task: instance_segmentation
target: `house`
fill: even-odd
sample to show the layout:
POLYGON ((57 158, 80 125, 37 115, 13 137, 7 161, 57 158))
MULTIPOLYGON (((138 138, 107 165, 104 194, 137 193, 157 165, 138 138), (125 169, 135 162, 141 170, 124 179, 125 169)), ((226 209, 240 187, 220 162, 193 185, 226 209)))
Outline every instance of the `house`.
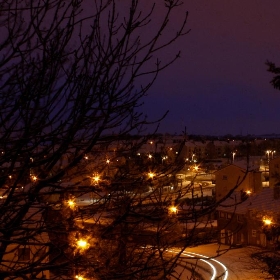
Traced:
POLYGON ((216 195, 216 201, 220 200, 224 198, 228 195, 230 191, 241 191, 252 193, 259 193, 262 189, 262 180, 261 173, 258 166, 252 166, 247 168, 247 163, 243 161, 241 162, 228 165, 215 172, 215 181, 216 185, 215 189, 216 195))
MULTIPOLYGON (((39 203, 31 206, 25 215, 22 220, 21 225, 13 235, 11 239, 5 241, 9 242, 9 243, 5 250, 0 266, 0 271, 7 272, 8 276, 3 279, 50 279, 50 273, 47 267, 49 260, 49 238, 47 233, 43 230, 45 223, 43 215, 43 207, 39 203)), ((1 236, 1 242, 4 242, 6 236, 1 236)))
POLYGON ((219 242, 223 244, 232 245, 241 245, 246 246, 250 245, 270 248, 274 248, 280 244, 280 209, 279 205, 280 201, 280 187, 278 186, 274 188, 264 188, 261 192, 248 195, 240 191, 239 192, 235 192, 220 205, 217 209, 217 220, 219 236, 219 242))
POLYGON ((269 186, 272 188, 276 185, 280 183, 280 157, 278 157, 270 159, 269 164, 269 186))

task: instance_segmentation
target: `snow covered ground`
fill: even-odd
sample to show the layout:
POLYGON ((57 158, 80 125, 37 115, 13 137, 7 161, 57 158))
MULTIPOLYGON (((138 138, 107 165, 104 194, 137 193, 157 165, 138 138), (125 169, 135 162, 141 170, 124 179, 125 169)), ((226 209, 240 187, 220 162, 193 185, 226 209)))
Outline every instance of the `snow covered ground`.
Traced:
POLYGON ((227 267, 228 271, 228 280, 255 280, 272 279, 269 276, 255 260, 251 259, 250 255, 255 252, 259 251, 260 249, 256 247, 232 248, 230 250, 228 246, 216 244, 210 244, 198 246, 196 247, 188 248, 187 251, 205 255, 209 257, 213 257, 219 254, 215 259, 223 263, 227 267))

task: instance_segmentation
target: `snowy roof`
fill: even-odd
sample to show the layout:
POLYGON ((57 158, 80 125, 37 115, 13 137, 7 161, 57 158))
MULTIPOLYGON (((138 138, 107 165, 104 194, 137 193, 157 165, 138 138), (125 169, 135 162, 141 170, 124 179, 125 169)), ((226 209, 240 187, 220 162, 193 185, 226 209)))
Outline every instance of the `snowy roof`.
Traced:
POLYGON ((250 172, 260 171, 259 170, 259 165, 250 164, 249 162, 249 165, 248 165, 246 160, 241 160, 243 161, 237 161, 231 164, 229 164, 226 166, 216 171, 215 173, 218 173, 222 171, 227 168, 232 167, 237 167, 243 170, 244 170, 244 173, 247 169, 248 166, 248 170, 250 172))
POLYGON ((280 200, 274 199, 274 190, 270 188, 265 188, 259 193, 250 195, 245 201, 241 201, 241 192, 235 192, 228 198, 223 202, 220 205, 217 209, 218 211, 233 212, 237 214, 246 214, 248 210, 267 211, 276 213, 280 213, 280 200))

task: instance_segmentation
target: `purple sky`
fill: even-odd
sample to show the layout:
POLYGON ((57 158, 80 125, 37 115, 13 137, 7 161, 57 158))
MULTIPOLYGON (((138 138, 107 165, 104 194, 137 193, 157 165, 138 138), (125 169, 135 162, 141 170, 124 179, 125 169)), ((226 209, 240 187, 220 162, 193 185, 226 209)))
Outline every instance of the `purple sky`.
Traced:
POLYGON ((161 125, 160 132, 179 133, 186 127, 189 134, 206 134, 210 135, 239 134, 245 135, 250 134, 280 133, 280 91, 274 90, 269 82, 273 76, 266 71, 265 60, 271 60, 280 66, 280 17, 280 0, 194 0, 185 2, 184 6, 189 12, 188 27, 192 31, 175 45, 182 51, 182 58, 161 74, 145 101, 145 110, 150 118, 158 117, 167 110, 171 111, 161 125))

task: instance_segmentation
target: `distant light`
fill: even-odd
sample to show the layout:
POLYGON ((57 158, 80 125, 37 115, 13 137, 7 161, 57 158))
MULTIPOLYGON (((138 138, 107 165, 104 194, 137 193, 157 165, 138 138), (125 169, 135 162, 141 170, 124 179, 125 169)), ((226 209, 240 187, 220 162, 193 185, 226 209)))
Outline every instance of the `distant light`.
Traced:
POLYGON ((97 175, 96 174, 93 178, 94 182, 98 183, 98 182, 100 179, 101 178, 97 175))
POLYGON ((83 249, 87 248, 89 244, 88 243, 87 241, 83 239, 79 239, 77 242, 77 244, 78 248, 83 249))
POLYGON ((87 279, 79 275, 76 275, 75 278, 79 280, 85 280, 87 279))
POLYGON ((265 225, 271 225, 272 224, 272 220, 268 218, 264 218, 263 221, 265 225))
POLYGON ((39 179, 34 175, 30 178, 34 181, 37 181, 39 179))
POLYGON ((176 206, 172 206, 169 208, 169 212, 172 214, 176 214, 178 211, 177 207, 176 206))
POLYGON ((67 201, 68 206, 72 209, 75 208, 76 204, 74 200, 71 199, 67 201))

